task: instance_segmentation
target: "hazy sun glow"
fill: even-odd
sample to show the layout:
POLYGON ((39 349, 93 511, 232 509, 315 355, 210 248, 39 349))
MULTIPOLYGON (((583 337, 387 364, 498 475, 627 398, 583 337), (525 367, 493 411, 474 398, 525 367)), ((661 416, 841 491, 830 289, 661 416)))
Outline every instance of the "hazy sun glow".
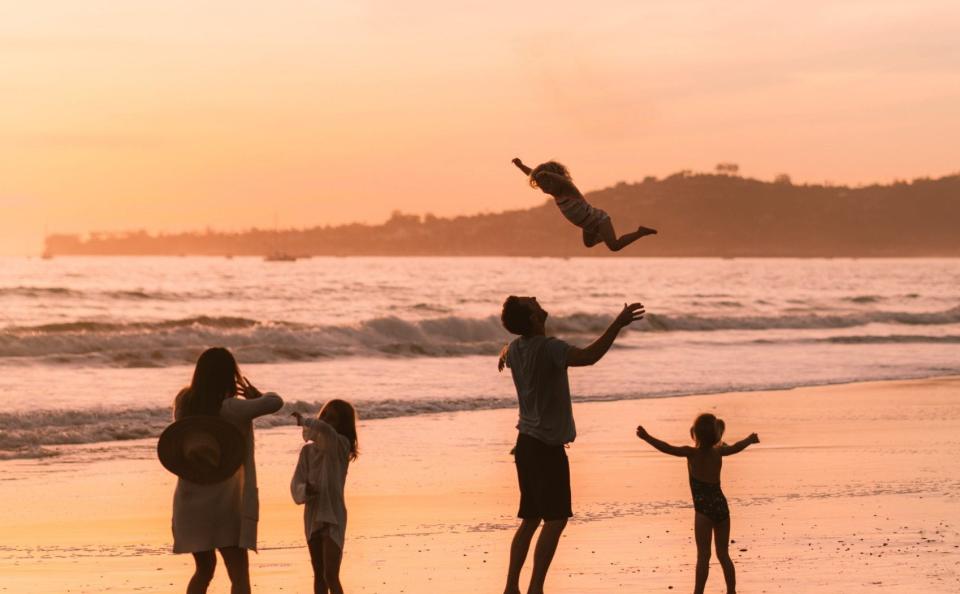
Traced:
POLYGON ((284 227, 385 219, 392 210, 447 215, 527 207, 542 202, 543 195, 526 189, 509 160, 518 155, 530 162, 552 157, 565 161, 584 190, 684 169, 710 169, 719 161, 738 162, 744 174, 768 179, 784 171, 799 181, 872 182, 957 171, 960 151, 960 5, 952 0, 885 1, 723 2, 710 1, 476 2, 341 0, 257 2, 245 1, 42 0, 0 6, 0 208, 0 253, 38 252, 42 233, 139 228, 154 230, 272 226, 275 215, 284 227))

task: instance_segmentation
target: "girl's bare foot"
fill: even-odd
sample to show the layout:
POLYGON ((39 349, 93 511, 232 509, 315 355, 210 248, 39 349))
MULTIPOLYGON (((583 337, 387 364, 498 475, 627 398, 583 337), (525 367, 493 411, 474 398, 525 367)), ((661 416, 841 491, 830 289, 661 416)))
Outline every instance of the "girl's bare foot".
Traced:
POLYGON ((658 233, 656 229, 648 228, 643 226, 639 226, 637 231, 639 234, 639 238, 647 235, 654 235, 658 233))

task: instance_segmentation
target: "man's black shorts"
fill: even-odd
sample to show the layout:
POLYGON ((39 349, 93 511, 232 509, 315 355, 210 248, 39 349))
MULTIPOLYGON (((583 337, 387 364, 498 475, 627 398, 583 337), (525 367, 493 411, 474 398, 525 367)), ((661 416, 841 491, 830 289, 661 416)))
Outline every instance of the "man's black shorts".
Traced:
POLYGON ((569 462, 563 445, 549 445, 535 438, 521 433, 518 437, 515 450, 515 458, 521 495, 520 506, 518 516, 523 519, 557 520, 572 517, 569 462))

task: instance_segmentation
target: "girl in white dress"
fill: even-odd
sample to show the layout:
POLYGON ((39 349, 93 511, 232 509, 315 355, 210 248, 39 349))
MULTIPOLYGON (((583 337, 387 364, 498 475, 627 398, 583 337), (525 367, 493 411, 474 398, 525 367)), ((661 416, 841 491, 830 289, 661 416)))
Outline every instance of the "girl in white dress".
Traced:
POLYGON ((344 543, 347 515, 344 496, 344 490, 349 463, 357 458, 358 446, 355 409, 346 401, 335 399, 327 402, 315 418, 304 418, 301 413, 294 413, 298 425, 303 426, 303 439, 308 442, 303 446, 291 484, 291 493, 296 504, 305 504, 304 516, 305 532, 314 573, 314 594, 344 594, 339 575, 344 543))
POLYGON ((248 550, 256 550, 258 513, 259 507, 255 464, 252 420, 256 417, 274 413, 283 406, 282 398, 272 393, 263 394, 241 375, 233 355, 225 348, 210 348, 199 357, 190 386, 182 390, 175 399, 174 420, 196 415, 211 415, 218 416, 236 426, 246 442, 246 455, 243 463, 231 477, 224 481, 212 484, 198 484, 179 478, 174 495, 172 527, 174 539, 174 553, 193 553, 196 568, 187 588, 187 594, 205 594, 214 574, 216 563, 215 550, 219 550, 232 583, 231 594, 250 594, 248 550))
POLYGON ((640 226, 634 231, 618 236, 615 231, 610 216, 604 211, 589 204, 573 182, 569 172, 565 166, 555 161, 545 162, 532 169, 524 164, 518 157, 511 161, 528 177, 531 187, 538 188, 553 197, 557 206, 565 218, 582 230, 583 243, 588 248, 603 242, 610 250, 615 252, 620 250, 644 236, 656 234, 656 229, 640 226))

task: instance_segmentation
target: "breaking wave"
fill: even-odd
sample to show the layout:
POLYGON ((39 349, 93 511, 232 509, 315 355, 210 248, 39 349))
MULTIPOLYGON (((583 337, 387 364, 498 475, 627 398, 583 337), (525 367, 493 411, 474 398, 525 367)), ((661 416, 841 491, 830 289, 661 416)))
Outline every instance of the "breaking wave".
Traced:
MULTIPOLYGON (((192 363, 201 350, 213 344, 232 348, 245 362, 256 363, 314 360, 342 356, 442 357, 495 354, 509 337, 497 317, 473 318, 446 316, 420 320, 407 320, 394 316, 379 317, 351 325, 315 325, 262 321, 241 317, 219 316, 198 316, 181 319, 144 322, 77 321, 30 326, 13 326, 0 330, 0 363, 72 364, 117 367, 162 367, 192 363)), ((921 327, 960 323, 960 306, 936 312, 877 311, 839 314, 794 313, 776 316, 717 316, 648 314, 637 330, 657 332, 709 332, 730 330, 807 329, 839 329, 881 324, 921 327)), ((573 337, 599 334, 610 324, 611 316, 588 313, 578 313, 551 318, 550 329, 556 335, 573 337)), ((912 335, 904 336, 833 337, 830 342, 954 342, 953 337, 912 335)))

